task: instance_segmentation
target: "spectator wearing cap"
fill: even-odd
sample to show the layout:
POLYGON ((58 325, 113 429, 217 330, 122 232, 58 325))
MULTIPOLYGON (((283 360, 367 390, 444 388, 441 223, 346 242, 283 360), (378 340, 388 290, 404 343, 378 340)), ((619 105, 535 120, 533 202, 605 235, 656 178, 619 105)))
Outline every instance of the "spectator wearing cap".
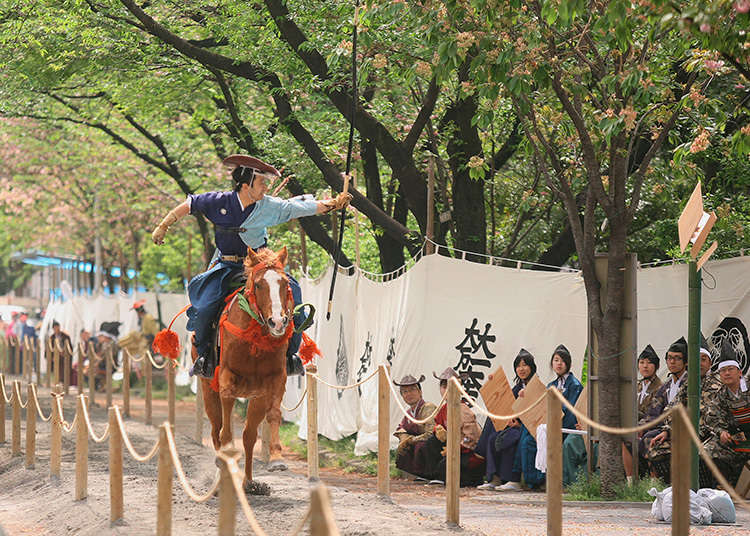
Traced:
MULTIPOLYGON (((555 348, 550 360, 550 365, 557 378, 546 385, 557 388, 571 405, 575 406, 583 389, 583 385, 570 370, 572 362, 571 354, 565 345, 561 344, 555 348)), ((569 485, 575 480, 579 471, 587 462, 587 455, 584 442, 581 436, 576 434, 563 434, 563 485, 569 485)), ((580 429, 577 419, 570 409, 563 405, 562 429, 580 429)))
POLYGON ((706 417, 706 424, 712 434, 703 443, 708 453, 731 485, 735 485, 745 464, 750 458, 750 390, 743 374, 736 350, 728 338, 724 338, 717 368, 720 379, 723 385, 717 396, 716 404, 709 406, 706 417))
MULTIPOLYGON (((311 196, 300 196, 287 200, 267 195, 269 182, 280 178, 281 174, 276 168, 256 158, 245 155, 231 155, 224 160, 224 165, 232 167, 232 190, 189 195, 187 200, 172 209, 154 230, 151 236, 155 244, 162 244, 168 229, 188 214, 201 214, 214 224, 216 250, 207 270, 193 278, 188 285, 188 293, 191 306, 187 312, 188 320, 187 329, 194 332, 194 344, 198 357, 189 373, 212 379, 217 364, 211 346, 213 339, 212 324, 220 312, 225 296, 229 294, 231 281, 243 273, 243 263, 249 247, 256 251, 267 246, 268 228, 301 217, 324 213, 346 207, 352 198, 351 194, 341 193, 334 199, 317 201, 311 196)), ((297 351, 300 345, 301 332, 291 338, 287 353, 287 373, 302 373, 302 366, 297 351)), ((301 291, 297 282, 290 276, 289 281, 295 305, 301 304, 301 291)), ((300 327, 306 318, 302 312, 294 316, 295 327, 300 327)))
MULTIPOLYGON (((639 425, 645 424, 656 419, 669 407, 670 403, 676 399, 682 384, 687 382, 687 343, 683 337, 681 337, 670 345, 665 356, 666 365, 669 371, 668 378, 658 389, 648 402, 645 409, 645 413, 639 420, 639 425)), ((650 447, 651 440, 661 432, 660 427, 655 427, 642 434, 639 440, 639 451, 646 455, 650 447)), ((649 466, 654 475, 662 475, 670 472, 669 463, 649 458, 649 466)))
MULTIPOLYGON (((710 372, 712 364, 712 355, 708 342, 701 334, 700 353, 700 416, 698 433, 701 441, 705 441, 711 435, 711 431, 706 420, 706 415, 710 414, 713 406, 717 404, 718 393, 722 389, 723 385, 716 375, 710 372)), ((651 440, 647 454, 653 465, 658 477, 666 483, 671 483, 671 472, 667 472, 666 468, 670 466, 671 446, 669 439, 671 434, 672 417, 668 416, 662 425, 658 434, 651 440)), ((710 472, 705 466, 701 458, 699 462, 699 478, 701 487, 712 487, 714 482, 710 472)), ((688 406, 688 382, 684 381, 681 386, 677 396, 670 404, 667 409, 679 403, 686 407, 688 406)))
MULTIPOLYGON (((520 419, 512 419, 501 431, 496 431, 492 419, 487 418, 475 451, 486 459, 486 483, 479 486, 479 489, 495 491, 514 491, 520 489, 521 472, 520 465, 515 463, 517 447, 521 436, 523 426, 520 419)), ((519 392, 526 387, 527 383, 536 373, 535 357, 522 347, 514 360, 515 379, 512 391, 514 397, 518 398, 519 392)))
POLYGON ((424 424, 413 423, 406 415, 399 424, 394 434, 399 440, 396 458, 396 468, 421 478, 427 478, 427 473, 423 465, 424 461, 421 451, 427 440, 432 434, 435 426, 434 413, 436 409, 435 404, 425 401, 422 394, 421 384, 425 379, 424 374, 418 379, 411 375, 407 374, 398 382, 394 380, 394 384, 399 387, 401 396, 405 403, 409 406, 407 413, 410 417, 416 420, 423 420, 429 418, 424 424))
MULTIPOLYGON (((639 355, 638 360, 638 369, 641 377, 638 381, 637 386, 638 421, 640 421, 646 414, 646 410, 652 398, 662 384, 661 379, 656 375, 660 365, 660 360, 652 346, 648 344, 639 355)), ((633 471, 632 443, 627 440, 623 440, 622 453, 624 467, 627 481, 632 483, 633 471)), ((646 476, 648 468, 648 463, 644 452, 639 451, 639 476, 646 476)))
POLYGON ((158 322, 153 316, 146 312, 145 307, 146 299, 142 299, 137 301, 133 304, 132 309, 135 310, 138 316, 138 323, 142 334, 147 341, 150 347, 155 337, 159 330, 158 322))
MULTIPOLYGON (((461 419, 460 470, 460 486, 477 486, 483 482, 485 459, 474 451, 481 434, 481 429, 473 412, 466 401, 462 400, 460 406, 461 419)), ((444 484, 445 480, 446 468, 445 448, 447 439, 447 405, 443 404, 435 418, 435 426, 434 431, 427 441, 423 449, 426 471, 432 479, 431 483, 444 484)), ((453 368, 448 367, 438 376, 434 371, 433 375, 439 382, 441 397, 445 396, 447 389, 448 382, 451 378, 464 379, 453 368)))

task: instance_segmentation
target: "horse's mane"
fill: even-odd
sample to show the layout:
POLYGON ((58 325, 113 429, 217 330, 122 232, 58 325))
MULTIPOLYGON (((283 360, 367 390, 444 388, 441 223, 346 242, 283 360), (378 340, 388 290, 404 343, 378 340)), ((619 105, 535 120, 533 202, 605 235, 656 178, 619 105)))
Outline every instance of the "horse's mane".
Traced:
POLYGON ((257 264, 264 264, 267 266, 273 266, 278 263, 278 254, 269 248, 262 248, 255 252, 254 254, 259 263, 253 263, 249 255, 244 259, 244 271, 246 276, 249 281, 252 280, 253 270, 257 264))

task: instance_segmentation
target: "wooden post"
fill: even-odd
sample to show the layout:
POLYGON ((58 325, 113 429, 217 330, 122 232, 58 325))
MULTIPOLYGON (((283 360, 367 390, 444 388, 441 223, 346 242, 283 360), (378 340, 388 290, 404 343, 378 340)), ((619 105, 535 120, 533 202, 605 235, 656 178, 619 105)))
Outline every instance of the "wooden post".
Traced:
MULTIPOLYGON (((77 394, 84 394, 84 363, 86 356, 86 348, 81 346, 80 341, 77 346, 78 352, 77 382, 77 394)), ((89 407, 88 404, 88 399, 87 402, 87 408, 89 407)))
POLYGON ((12 416, 12 441, 11 439, 12 448, 11 452, 12 456, 21 455, 21 412, 20 387, 20 380, 14 380, 13 385, 12 416))
POLYGON ((32 342, 30 337, 26 336, 24 338, 24 364, 23 368, 26 379, 27 384, 30 384, 32 380, 33 354, 33 347, 32 342))
POLYGON ((452 379, 448 380, 447 412, 447 435, 446 458, 446 523, 454 525, 459 525, 460 456, 460 444, 461 440, 460 431, 461 427, 460 396, 456 381, 452 379))
POLYGON ((77 406, 76 413, 77 417, 76 430, 76 439, 75 462, 76 473, 75 478, 75 500, 84 500, 87 496, 88 466, 88 431, 84 415, 84 407, 85 401, 83 395, 77 396, 77 406))
POLYGON ((62 354, 63 368, 63 376, 64 394, 67 395, 69 394, 69 390, 71 379, 72 357, 72 348, 66 348, 63 348, 62 354))
POLYGON ((105 378, 106 386, 106 407, 108 408, 112 406, 112 398, 113 392, 112 379, 113 365, 114 353, 113 344, 109 344, 106 351, 104 352, 106 379, 105 378))
POLYGON ((310 519, 310 532, 311 536, 339 536, 339 532, 331 509, 328 489, 323 484, 319 484, 311 490, 310 519))
POLYGON ((61 348, 59 340, 56 337, 54 344, 53 354, 54 358, 54 384, 57 385, 61 382, 62 377, 60 372, 61 368, 61 348))
POLYGON ((50 432, 50 476, 54 479, 59 479, 61 474, 61 460, 62 438, 62 423, 63 417, 60 413, 55 397, 58 396, 53 394, 52 401, 52 412, 50 432))
POLYGON ((21 345, 21 341, 15 336, 16 343, 14 349, 14 362, 13 371, 15 375, 20 374, 21 370, 20 355, 21 345))
MULTIPOLYGON (((307 395, 307 447, 308 477, 311 482, 319 479, 318 431, 317 420, 317 383, 316 378, 308 374, 307 379, 308 392, 307 395)), ((313 365, 308 365, 307 369, 308 373, 317 373, 317 368, 313 365)))
POLYGON ((390 496, 390 391, 385 365, 380 365, 378 377, 378 483, 377 494, 383 496, 390 496))
POLYGON ((202 381, 199 377, 196 382, 196 402, 195 406, 196 418, 195 441, 202 445, 203 433, 203 415, 204 411, 203 402, 203 392, 202 381))
MULTIPOLYGON (((236 507, 237 501, 231 473, 228 466, 227 462, 224 458, 219 457, 220 476, 219 491, 219 508, 218 531, 219 536, 234 536, 236 525, 236 507)), ((236 460, 239 456, 239 451, 231 447, 222 449, 224 455, 236 460)))
POLYGON ((45 359, 46 363, 45 386, 50 389, 51 384, 52 366, 52 362, 54 358, 54 349, 50 339, 48 337, 46 345, 45 359))
POLYGON ((175 376, 176 368, 171 362, 167 362, 166 366, 168 385, 168 420, 174 431, 175 421, 175 376))
POLYGON ((167 536, 171 535, 172 523, 172 502, 173 466, 169 449, 167 437, 166 422, 160 426, 159 446, 158 469, 157 492, 157 528, 156 532, 157 536, 167 536))
POLYGON ((550 388, 547 393, 547 473, 546 477, 547 511, 547 536, 562 536, 562 530, 562 409, 560 401, 550 388))
POLYGON ((35 383, 37 387, 42 384, 41 363, 41 353, 42 343, 41 339, 37 338, 35 345, 34 365, 34 369, 36 372, 36 379, 35 383))
POLYGON ((96 405, 96 384, 95 380, 97 364, 96 361, 96 355, 94 349, 94 345, 92 341, 89 341, 88 346, 89 363, 88 374, 88 388, 89 392, 88 403, 89 408, 96 405))
POLYGON ((123 364, 122 368, 123 376, 122 384, 123 402, 123 412, 126 417, 130 417, 130 353, 127 351, 123 351, 123 364))
POLYGON ((152 375, 153 367, 151 361, 150 354, 148 353, 144 357, 146 385, 145 396, 145 422, 148 426, 152 424, 152 375))
POLYGON ((264 463, 264 464, 268 464, 270 460, 270 442, 271 436, 270 431, 270 427, 268 423, 267 418, 264 418, 260 425, 261 448, 260 461, 264 463))
POLYGON ((117 422, 116 407, 108 407, 109 428, 110 432, 109 441, 109 472, 110 494, 110 523, 114 523, 123 518, 124 514, 123 501, 123 465, 122 442, 121 432, 117 422))
POLYGON ((434 247, 431 241, 433 240, 434 234, 434 181, 435 177, 434 162, 432 156, 428 160, 427 173, 428 177, 427 200, 427 211, 426 234, 428 241, 426 245, 426 254, 430 254, 434 253, 434 247))
POLYGON ((672 536, 688 536, 690 527, 690 497, 689 493, 691 481, 691 459, 690 440, 686 426, 686 414, 683 410, 673 414, 671 469, 671 478, 673 494, 672 531, 672 536))
MULTIPOLYGON (((26 427, 26 442, 25 465, 26 469, 33 469, 35 464, 35 449, 36 427, 36 415, 35 392, 32 384, 27 384, 26 427)), ((2 398, 1 393, 0 398, 2 398)))

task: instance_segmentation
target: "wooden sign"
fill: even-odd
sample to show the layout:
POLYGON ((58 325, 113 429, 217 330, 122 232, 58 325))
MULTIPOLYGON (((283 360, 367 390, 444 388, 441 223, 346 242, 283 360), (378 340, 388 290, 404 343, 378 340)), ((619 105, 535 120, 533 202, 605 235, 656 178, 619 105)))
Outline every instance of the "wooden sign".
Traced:
MULTIPOLYGON (((702 227, 699 223, 699 228, 693 245, 690 254, 693 259, 696 259, 701 249, 704 244, 709 233, 717 219, 715 212, 712 212, 710 215, 705 213, 703 214, 708 217, 702 227)), ((703 217, 700 222, 703 223, 703 217)))
POLYGON ((713 243, 706 251, 697 262, 696 269, 700 270, 705 263, 706 263, 710 256, 714 253, 718 246, 718 244, 715 240, 713 243))
MULTIPOLYGON (((489 412, 499 415, 508 415, 513 413, 513 404, 515 400, 511 387, 502 366, 489 375, 489 378, 479 390, 486 407, 489 412)), ((506 419, 499 419, 491 418, 496 431, 503 430, 509 421, 506 419)))
MULTIPOLYGON (((540 398, 546 391, 546 387, 541 381, 537 375, 534 375, 524 390, 524 396, 515 400, 512 409, 514 413, 522 411, 530 406, 540 398)), ((536 430, 539 425, 546 423, 547 417, 546 412, 547 408, 547 404, 544 400, 520 418, 532 436, 536 439, 536 430)))
POLYGON ((703 216, 703 206, 701 188, 700 182, 698 182, 688 202, 678 220, 678 228, 680 248, 681 252, 684 252, 700 221, 703 216))

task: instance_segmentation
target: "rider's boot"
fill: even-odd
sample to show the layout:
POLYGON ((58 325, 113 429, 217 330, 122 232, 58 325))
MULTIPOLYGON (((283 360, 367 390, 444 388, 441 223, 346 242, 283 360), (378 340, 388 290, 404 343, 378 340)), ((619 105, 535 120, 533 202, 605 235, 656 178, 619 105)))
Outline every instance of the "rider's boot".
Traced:
POLYGON ((193 366, 190 371, 190 376, 196 375, 203 378, 208 379, 213 379, 214 373, 216 367, 211 358, 203 356, 199 356, 197 360, 194 362, 193 366))
POLYGON ((287 354, 286 359, 286 364, 287 376, 300 375, 304 375, 304 367, 302 363, 301 358, 296 354, 287 354))

